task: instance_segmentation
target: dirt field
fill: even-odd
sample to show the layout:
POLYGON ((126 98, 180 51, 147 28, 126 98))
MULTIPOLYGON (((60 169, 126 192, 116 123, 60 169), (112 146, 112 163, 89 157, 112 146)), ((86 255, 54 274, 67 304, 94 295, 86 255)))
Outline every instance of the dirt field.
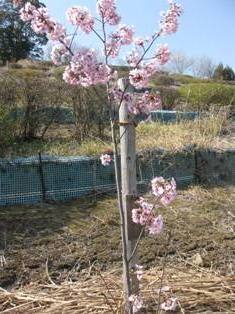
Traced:
MULTIPOLYGON (((121 248, 118 215, 115 198, 107 197, 92 202, 92 198, 65 204, 43 204, 35 206, 29 206, 1 208, 0 213, 0 253, 5 259, 0 266, 0 287, 12 291, 23 291, 31 286, 37 287, 53 281, 54 284, 59 285, 65 282, 78 282, 84 279, 84 275, 89 271, 89 278, 97 274, 97 269, 102 272, 107 272, 121 267, 121 248)), ((165 230, 162 235, 156 238, 145 237, 142 241, 140 247, 140 260, 146 269, 157 268, 160 272, 166 255, 166 267, 171 270, 184 268, 186 272, 196 271, 202 274, 208 273, 218 276, 227 276, 235 283, 234 271, 235 259, 235 187, 221 187, 206 189, 195 186, 183 191, 179 191, 179 195, 172 207, 161 211, 165 220, 165 230)), ((216 307, 209 299, 200 309, 220 311, 221 307, 216 307)), ((235 291, 233 291, 233 297, 230 302, 224 305, 224 309, 232 313, 235 307, 235 291)), ((0 298, 0 309, 1 313, 14 306, 0 298)), ((195 308, 191 311, 187 304, 183 306, 187 312, 195 313, 195 308)), ((31 311, 21 312, 12 309, 10 313, 31 313, 31 311)))

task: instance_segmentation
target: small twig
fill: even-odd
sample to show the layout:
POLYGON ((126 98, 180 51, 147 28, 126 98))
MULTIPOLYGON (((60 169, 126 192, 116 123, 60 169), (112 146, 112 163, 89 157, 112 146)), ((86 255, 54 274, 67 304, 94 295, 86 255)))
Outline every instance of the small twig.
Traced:
MULTIPOLYGON (((116 306, 119 306, 116 303, 115 299, 106 282, 100 271, 100 270, 97 269, 98 273, 98 274, 103 282, 105 286, 113 301, 115 302, 116 306)), ((105 298, 113 313, 115 313, 115 311, 112 305, 105 294, 103 293, 102 293, 105 297, 105 298)))
POLYGON ((76 35, 77 35, 77 33, 79 26, 77 26, 73 34, 69 47, 69 49, 72 49, 72 45, 76 35))
POLYGON ((160 284, 159 294, 158 297, 158 301, 157 314, 159 313, 160 309, 160 302, 162 289, 163 285, 163 281, 165 276, 165 271, 167 262, 168 248, 168 247, 170 243, 171 238, 171 234, 169 232, 168 240, 166 246, 165 254, 164 256, 162 270, 162 274, 160 284))
POLYGON ((56 286, 55 282, 53 281, 49 274, 48 267, 48 256, 46 262, 45 267, 46 275, 49 281, 52 285, 56 286))

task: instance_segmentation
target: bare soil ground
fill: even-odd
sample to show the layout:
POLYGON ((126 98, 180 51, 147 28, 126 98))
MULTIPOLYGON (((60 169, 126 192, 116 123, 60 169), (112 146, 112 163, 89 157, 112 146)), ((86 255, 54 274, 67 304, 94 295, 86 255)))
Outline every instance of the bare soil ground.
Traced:
MULTIPOLYGON (((52 287, 51 293, 61 291, 66 283, 86 285, 97 277, 97 270, 111 280, 114 274, 106 275, 114 269, 119 271, 121 267, 121 249, 118 212, 116 208, 116 200, 110 196, 96 200, 91 198, 64 204, 43 204, 35 206, 9 207, 0 209, 0 255, 5 258, 0 265, 0 287, 11 293, 25 293, 31 289, 36 296, 44 291, 41 287, 52 283, 56 285, 58 290, 52 287)), ((165 230, 158 238, 145 237, 142 241, 140 247, 140 263, 144 265, 148 275, 154 276, 151 269, 155 266, 155 276, 159 280, 164 260, 166 255, 166 277, 170 275, 172 288, 174 288, 174 278, 178 285, 180 281, 179 274, 185 274, 188 281, 199 278, 198 286, 203 280, 209 276, 216 276, 217 284, 221 278, 228 278, 232 282, 230 290, 231 296, 228 301, 223 295, 222 302, 218 304, 205 294, 205 300, 198 305, 198 309, 190 303, 191 297, 186 298, 184 293, 178 288, 178 296, 182 297, 185 313, 198 313, 202 311, 222 312, 233 313, 235 306, 235 278, 234 274, 235 256, 235 187, 219 187, 207 189, 195 186, 179 192, 179 196, 171 208, 161 210, 165 220, 165 230)), ((6 291, 0 289, 0 313, 83 313, 75 309, 70 311, 51 310, 47 303, 47 311, 42 312, 23 307, 21 311, 14 307, 19 299, 14 299, 13 295, 6 296, 6 291)), ((96 312, 95 305, 91 313, 110 313, 110 309, 96 312)), ((148 301, 151 306, 157 302, 155 298, 148 301)), ((224 289, 218 288, 217 296, 224 289)), ((152 313, 149 306, 147 313, 152 313)), ((150 282, 153 278, 148 277, 150 282)), ((120 280, 120 270, 118 274, 120 280)))

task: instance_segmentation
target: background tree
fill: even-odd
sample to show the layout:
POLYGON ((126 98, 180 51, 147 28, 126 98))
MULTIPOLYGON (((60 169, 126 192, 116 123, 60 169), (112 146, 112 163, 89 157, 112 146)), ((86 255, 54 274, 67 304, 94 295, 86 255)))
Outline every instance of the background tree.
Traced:
POLYGON ((212 60, 208 57, 206 56, 202 56, 202 57, 195 59, 192 67, 192 71, 194 75, 195 76, 205 78, 209 78, 209 79, 213 78, 216 66, 212 60))
POLYGON ((175 73, 179 74, 183 74, 188 70, 190 69, 194 62, 193 58, 190 57, 186 55, 181 52, 174 52, 176 53, 172 53, 171 56, 169 66, 169 71, 175 73))
MULTIPOLYGON (((11 1, 7 0, 0 0, 0 61, 4 64, 8 61, 16 61, 27 58, 27 57, 38 58, 41 56, 42 50, 42 46, 47 43, 47 39, 45 35, 40 34, 36 34, 32 29, 29 23, 25 23, 20 19, 18 10, 14 7, 11 1)), ((37 0, 32 1, 35 6, 43 5, 37 0)))
POLYGON ((222 63, 220 63, 216 68, 214 72, 214 74, 213 78, 217 80, 222 80, 223 78, 223 73, 224 67, 222 63))
POLYGON ((230 66, 227 65, 223 70, 223 80, 231 81, 235 80, 235 74, 233 70, 230 66))

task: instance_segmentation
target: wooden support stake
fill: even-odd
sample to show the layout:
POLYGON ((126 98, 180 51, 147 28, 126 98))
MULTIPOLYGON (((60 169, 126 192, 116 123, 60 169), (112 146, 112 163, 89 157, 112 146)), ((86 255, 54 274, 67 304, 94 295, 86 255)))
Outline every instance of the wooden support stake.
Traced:
POLYGON ((46 190, 44 178, 43 167, 43 165, 41 153, 40 151, 38 155, 39 159, 39 172, 41 184, 42 192, 42 197, 44 203, 46 200, 46 190))
MULTIPOLYGON (((122 101, 119 111, 120 134, 121 164, 121 175, 122 197, 123 207, 125 215, 125 230, 127 242, 127 256, 129 260, 132 255, 133 251, 135 247, 140 234, 140 227, 132 221, 132 210, 136 205, 134 204, 136 199, 137 193, 136 165, 135 126, 133 122, 133 117, 129 114, 127 105, 125 101, 122 101)), ((129 263, 129 268, 131 272, 131 282, 132 294, 137 294, 139 289, 138 281, 136 276, 134 272, 135 266, 138 262, 137 253, 135 253, 131 259, 129 263)), ((123 91, 133 92, 133 88, 126 79, 118 79, 118 87, 123 91)))

